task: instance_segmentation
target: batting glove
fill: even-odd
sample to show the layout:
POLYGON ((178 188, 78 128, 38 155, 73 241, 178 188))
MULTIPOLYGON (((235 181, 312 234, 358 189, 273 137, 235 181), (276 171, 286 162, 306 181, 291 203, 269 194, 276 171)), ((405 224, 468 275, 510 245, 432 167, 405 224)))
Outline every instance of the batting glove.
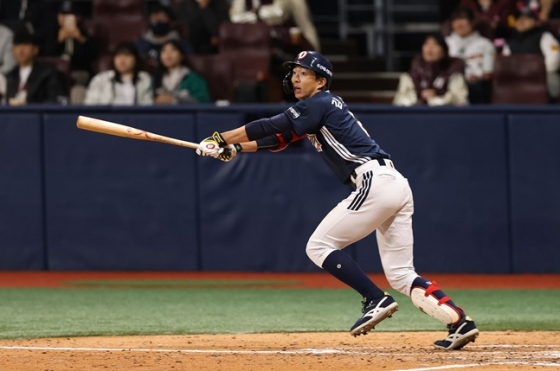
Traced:
POLYGON ((240 144, 230 144, 223 148, 221 148, 223 152, 219 153, 219 154, 217 158, 221 160, 222 161, 227 162, 231 161, 242 148, 240 144))
POLYGON ((224 148, 220 148, 219 144, 212 137, 208 137, 201 141, 196 150, 196 153, 200 156, 209 156, 214 158, 218 158, 219 154, 223 152, 224 148))

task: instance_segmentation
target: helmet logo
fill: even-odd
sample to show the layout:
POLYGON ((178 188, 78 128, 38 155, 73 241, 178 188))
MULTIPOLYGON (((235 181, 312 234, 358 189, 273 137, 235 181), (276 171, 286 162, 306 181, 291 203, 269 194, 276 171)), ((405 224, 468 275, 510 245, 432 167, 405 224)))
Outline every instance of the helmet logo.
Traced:
POLYGON ((307 54, 307 51, 303 51, 301 52, 300 52, 297 58, 299 60, 305 58, 307 54))

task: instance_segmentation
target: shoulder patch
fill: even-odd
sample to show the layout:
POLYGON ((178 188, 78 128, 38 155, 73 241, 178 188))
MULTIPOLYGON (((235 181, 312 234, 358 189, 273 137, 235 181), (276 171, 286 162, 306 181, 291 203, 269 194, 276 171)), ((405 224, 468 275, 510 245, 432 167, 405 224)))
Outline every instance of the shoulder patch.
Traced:
POLYGON ((297 119, 301 114, 295 107, 291 107, 288 109, 288 113, 291 115, 293 119, 297 119))

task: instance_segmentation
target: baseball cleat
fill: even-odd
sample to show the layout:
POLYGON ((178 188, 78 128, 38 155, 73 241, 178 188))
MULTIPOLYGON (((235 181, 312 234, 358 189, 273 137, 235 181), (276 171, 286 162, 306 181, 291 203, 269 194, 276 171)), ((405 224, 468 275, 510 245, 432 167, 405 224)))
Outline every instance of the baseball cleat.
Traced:
POLYGON ((458 350, 462 348, 469 343, 475 341, 479 334, 479 331, 471 317, 465 316, 458 324, 454 325, 448 325, 449 333, 446 339, 442 340, 435 341, 434 345, 436 348, 448 350, 458 350))
POLYGON ((381 299, 368 302, 364 300, 362 302, 363 308, 362 310, 363 316, 357 320, 350 330, 350 334, 355 337, 361 335, 366 335, 370 330, 374 329, 376 325, 387 318, 391 317, 393 313, 398 310, 398 304, 387 292, 381 299))

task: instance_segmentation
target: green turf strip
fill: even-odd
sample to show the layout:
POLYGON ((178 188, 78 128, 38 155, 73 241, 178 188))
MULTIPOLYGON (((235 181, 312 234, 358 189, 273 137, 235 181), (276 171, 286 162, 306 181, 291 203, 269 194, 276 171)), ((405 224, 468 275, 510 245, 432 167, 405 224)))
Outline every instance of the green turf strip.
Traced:
POLYGON ((110 288, 214 288, 221 287, 226 288, 237 287, 242 288, 247 287, 280 286, 284 287, 289 286, 301 285, 301 281, 291 280, 200 280, 188 280, 184 279, 174 280, 156 280, 152 279, 138 280, 124 280, 80 280, 66 281, 62 283, 63 285, 79 287, 110 288))
MULTIPOLYGON (((347 331, 361 313, 360 297, 351 290, 314 289, 93 289, 0 289, 0 338, 26 338, 60 336, 101 335, 275 332, 333 331, 347 331)), ((560 330, 560 290, 449 290, 448 294, 474 318, 481 330, 560 330)), ((444 326, 419 311, 402 294, 394 294, 401 307, 395 315, 378 326, 377 331, 445 330, 444 326)))

